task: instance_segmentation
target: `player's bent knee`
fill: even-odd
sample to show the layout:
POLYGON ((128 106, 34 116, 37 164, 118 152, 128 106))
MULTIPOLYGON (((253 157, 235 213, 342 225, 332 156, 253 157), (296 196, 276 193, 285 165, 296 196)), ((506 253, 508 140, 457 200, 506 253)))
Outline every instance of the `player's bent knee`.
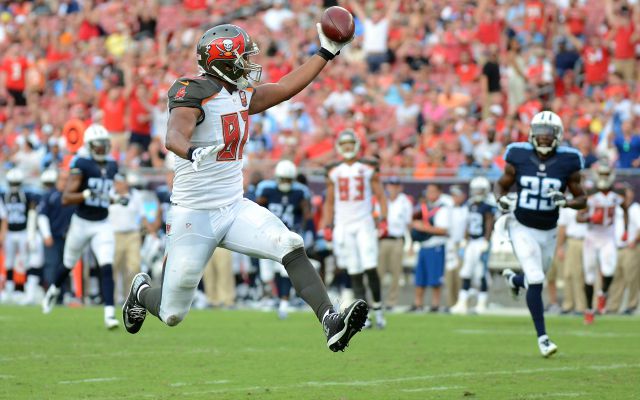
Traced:
POLYGON ((302 238, 299 234, 289 231, 281 234, 280 241, 285 251, 284 254, 287 254, 292 251, 298 248, 304 248, 304 243, 302 238))

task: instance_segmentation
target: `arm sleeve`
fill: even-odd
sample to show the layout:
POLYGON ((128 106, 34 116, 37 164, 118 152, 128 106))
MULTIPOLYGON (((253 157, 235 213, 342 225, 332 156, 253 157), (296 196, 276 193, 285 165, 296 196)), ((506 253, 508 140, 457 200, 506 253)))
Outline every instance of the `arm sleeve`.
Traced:
POLYGON ((37 224, 39 231, 43 238, 48 238, 52 236, 50 227, 50 223, 48 217, 45 215, 40 214, 37 218, 37 224))

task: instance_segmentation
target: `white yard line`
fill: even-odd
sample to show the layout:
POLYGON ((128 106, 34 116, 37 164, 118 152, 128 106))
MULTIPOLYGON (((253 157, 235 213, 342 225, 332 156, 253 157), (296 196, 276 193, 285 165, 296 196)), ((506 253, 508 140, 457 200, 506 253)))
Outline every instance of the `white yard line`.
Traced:
MULTIPOLYGON (((486 329, 457 329, 452 331, 454 333, 468 335, 509 335, 518 336, 525 335, 530 336, 532 331, 528 329, 506 330, 502 330, 498 331, 486 329)), ((580 330, 575 330, 573 331, 562 331, 562 335, 576 336, 590 338, 629 338, 640 337, 640 333, 635 334, 633 333, 617 333, 595 332, 580 330)))
POLYGON ((115 381, 120 379, 121 378, 114 377, 111 377, 107 378, 90 378, 78 380, 62 381, 57 382, 60 384, 76 384, 87 383, 108 382, 115 381))
POLYGON ((0 379, 13 379, 14 377, 15 376, 9 375, 0 375, 0 379))
POLYGON ((444 391, 457 389, 461 389, 464 387, 460 386, 437 386, 435 387, 418 388, 414 389, 402 389, 401 391, 403 392, 412 393, 428 391, 444 391))
POLYGON ((556 398, 563 397, 574 398, 583 396, 588 394, 584 392, 556 392, 554 393, 541 393, 528 395, 524 395, 524 399, 533 399, 556 398))
POLYGON ((539 368, 532 369, 510 370, 475 372, 457 372, 441 374, 401 377, 384 379, 335 382, 321 382, 313 381, 296 384, 279 386, 258 386, 235 388, 205 390, 201 391, 183 392, 179 394, 182 396, 188 396, 208 394, 214 394, 234 392, 243 392, 270 391, 316 387, 341 386, 349 387, 368 386, 372 386, 405 382, 416 381, 421 381, 452 378, 462 378, 504 375, 518 375, 533 374, 551 372, 562 372, 586 370, 609 370, 635 368, 640 368, 640 363, 636 364, 617 364, 588 366, 539 368))

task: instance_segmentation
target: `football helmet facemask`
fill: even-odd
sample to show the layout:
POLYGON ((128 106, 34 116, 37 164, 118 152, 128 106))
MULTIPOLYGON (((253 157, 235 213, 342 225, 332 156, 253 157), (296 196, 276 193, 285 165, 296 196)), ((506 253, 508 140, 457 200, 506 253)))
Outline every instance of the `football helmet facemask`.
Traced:
POLYGON ((275 172, 275 176, 277 183, 278 189, 282 192, 287 192, 291 191, 292 186, 293 182, 296 177, 297 173, 297 169, 294 163, 288 160, 282 160, 276 165, 275 172))
POLYGON ((6 179, 9 186, 11 192, 17 192, 20 188, 25 178, 24 172, 18 168, 13 168, 7 172, 6 179))
POLYGON ((491 190, 491 185, 488 179, 482 176, 478 176, 471 180, 469 186, 470 198, 472 202, 477 203, 484 201, 491 190))
POLYGON ((84 131, 84 143, 93 159, 100 162, 105 161, 111 149, 111 144, 108 131, 101 125, 97 124, 92 124, 84 131))
POLYGON ((359 152, 360 148, 360 141, 354 131, 350 130, 345 130, 340 133, 338 137, 336 144, 336 150, 344 159, 349 160, 356 158, 359 152))
POLYGON ((259 53, 258 47, 252 40, 245 30, 235 25, 229 24, 222 24, 207 30, 198 42, 196 51, 198 64, 202 72, 218 77, 234 85, 241 90, 246 89, 249 85, 249 81, 260 82, 262 66, 250 61, 249 57, 259 53))
POLYGON ((598 190, 607 190, 611 189, 615 181, 616 175, 614 170, 606 163, 602 163, 597 167, 596 172, 596 186, 598 190))
POLYGON ((549 111, 542 111, 534 116, 530 124, 529 141, 534 147, 537 152, 544 155, 551 153, 560 143, 563 137, 563 126, 561 118, 553 112, 549 111))

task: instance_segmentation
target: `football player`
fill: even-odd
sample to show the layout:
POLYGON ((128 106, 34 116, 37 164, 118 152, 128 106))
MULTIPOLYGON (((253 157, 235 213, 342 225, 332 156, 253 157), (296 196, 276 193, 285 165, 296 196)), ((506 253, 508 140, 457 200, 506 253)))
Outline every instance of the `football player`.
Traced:
POLYGON ((366 274, 373 299, 372 305, 376 315, 376 326, 383 329, 386 324, 383 314, 380 281, 377 270, 378 256, 378 238, 373 213, 373 197, 377 199, 380 209, 379 231, 386 231, 387 203, 383 188, 379 178, 377 161, 358 158, 360 142, 353 130, 345 130, 339 134, 336 146, 337 152, 342 156, 343 160, 328 166, 326 170, 326 197, 323 215, 324 237, 327 240, 333 239, 333 249, 337 266, 346 270, 350 277, 355 298, 364 298, 365 294, 364 278, 366 274))
POLYGON ((90 245, 100 269, 102 294, 104 302, 104 324, 109 329, 115 329, 119 324, 114 312, 114 284, 112 268, 115 242, 113 230, 107 218, 109 205, 115 201, 119 201, 112 192, 114 178, 118 170, 116 162, 109 157, 110 141, 108 131, 102 125, 92 124, 84 132, 84 148, 79 150, 70 165, 70 174, 62 196, 62 205, 78 204, 78 206, 71 220, 64 247, 63 263, 65 267, 57 273, 53 284, 49 286, 42 303, 42 310, 46 315, 52 311, 61 288, 72 269, 76 264, 86 246, 90 245))
MULTIPOLYGON (((295 181, 297 174, 297 169, 294 163, 288 160, 281 160, 275 167, 275 180, 266 180, 259 183, 256 190, 256 202, 265 207, 280 219, 288 229, 301 235, 304 239, 306 248, 311 247, 313 238, 312 234, 314 230, 310 208, 310 192, 307 186, 295 181)), ((282 264, 269 259, 259 259, 260 277, 263 282, 270 285, 275 282, 278 296, 280 300, 278 314, 281 319, 286 319, 288 310, 291 282, 282 264)))
POLYGON ((480 284, 476 310, 477 314, 486 311, 488 296, 486 261, 490 247, 490 240, 493 228, 494 218, 494 207, 488 203, 487 197, 491 191, 491 184, 487 178, 479 176, 472 179, 469 186, 470 198, 468 204, 466 223, 467 244, 464 251, 463 265, 460 271, 460 276, 462 280, 462 287, 458 296, 458 302, 452 307, 451 312, 455 314, 466 314, 468 310, 468 299, 472 281, 480 284))
MULTIPOLYGON (((27 267, 29 255, 28 252, 28 239, 27 228, 29 212, 35 209, 37 204, 37 200, 33 194, 25 191, 22 186, 25 178, 23 171, 17 168, 13 168, 7 172, 6 179, 8 183, 9 189, 3 196, 4 206, 6 208, 8 229, 5 237, 4 246, 6 277, 5 287, 0 297, 0 302, 6 303, 13 301, 15 286, 13 279, 14 267, 20 265, 27 267)), ((41 270, 29 267, 27 274, 32 280, 39 277, 41 270)))
MULTIPOLYGON (((615 273, 617 261, 617 253, 615 217, 617 208, 621 207, 624 212, 624 232, 627 232, 628 219, 627 206, 624 201, 624 197, 612 190, 615 179, 615 173, 605 160, 600 162, 596 170, 595 193, 588 196, 586 209, 577 214, 577 222, 588 223, 583 248, 583 262, 587 308, 584 314, 584 323, 588 325, 592 324, 594 320, 593 297, 598 265, 602 276, 602 289, 597 298, 597 310, 600 314, 605 312, 607 294, 615 273)), ((626 237, 621 239, 626 242, 626 237)))
POLYGON ((346 43, 337 43, 328 39, 317 24, 321 47, 315 55, 275 83, 251 85, 251 81, 258 83, 262 67, 250 60, 259 48, 243 28, 225 23, 207 30, 197 43, 196 54, 201 75, 178 79, 169 90, 169 118, 165 147, 175 154, 175 176, 167 227, 168 239, 163 281, 160 287, 152 287, 146 274, 138 274, 133 280, 128 298, 123 308, 123 317, 128 333, 139 332, 148 311, 170 326, 178 325, 187 315, 206 263, 217 246, 254 257, 268 258, 283 264, 298 294, 309 304, 324 327, 328 347, 333 351, 344 350, 351 338, 363 327, 368 307, 364 300, 357 300, 341 313, 334 311, 323 284, 306 255, 302 238, 287 229, 283 222, 266 209, 243 197, 243 152, 249 131, 249 115, 259 113, 294 96, 309 84, 346 43))
POLYGON ((527 288, 526 300, 537 333, 539 350, 544 357, 549 357, 557 351, 557 345, 550 340, 546 332, 543 311, 542 290, 546 272, 550 267, 555 252, 557 224, 560 206, 581 209, 586 206, 586 195, 581 182, 581 171, 584 165, 582 155, 575 149, 559 145, 563 137, 563 126, 560 117, 551 111, 542 111, 533 117, 530 126, 528 143, 514 143, 508 146, 504 156, 506 163, 504 172, 495 185, 495 193, 498 205, 504 212, 513 210, 512 219, 510 214, 500 218, 506 218, 506 227, 515 254, 523 270, 524 274, 516 274, 508 268, 502 272, 514 295, 518 294, 520 289, 527 288), (510 189, 515 183, 517 190, 517 197, 515 203, 508 194, 510 189), (563 195, 567 189, 572 193, 573 198, 569 200, 563 195))

